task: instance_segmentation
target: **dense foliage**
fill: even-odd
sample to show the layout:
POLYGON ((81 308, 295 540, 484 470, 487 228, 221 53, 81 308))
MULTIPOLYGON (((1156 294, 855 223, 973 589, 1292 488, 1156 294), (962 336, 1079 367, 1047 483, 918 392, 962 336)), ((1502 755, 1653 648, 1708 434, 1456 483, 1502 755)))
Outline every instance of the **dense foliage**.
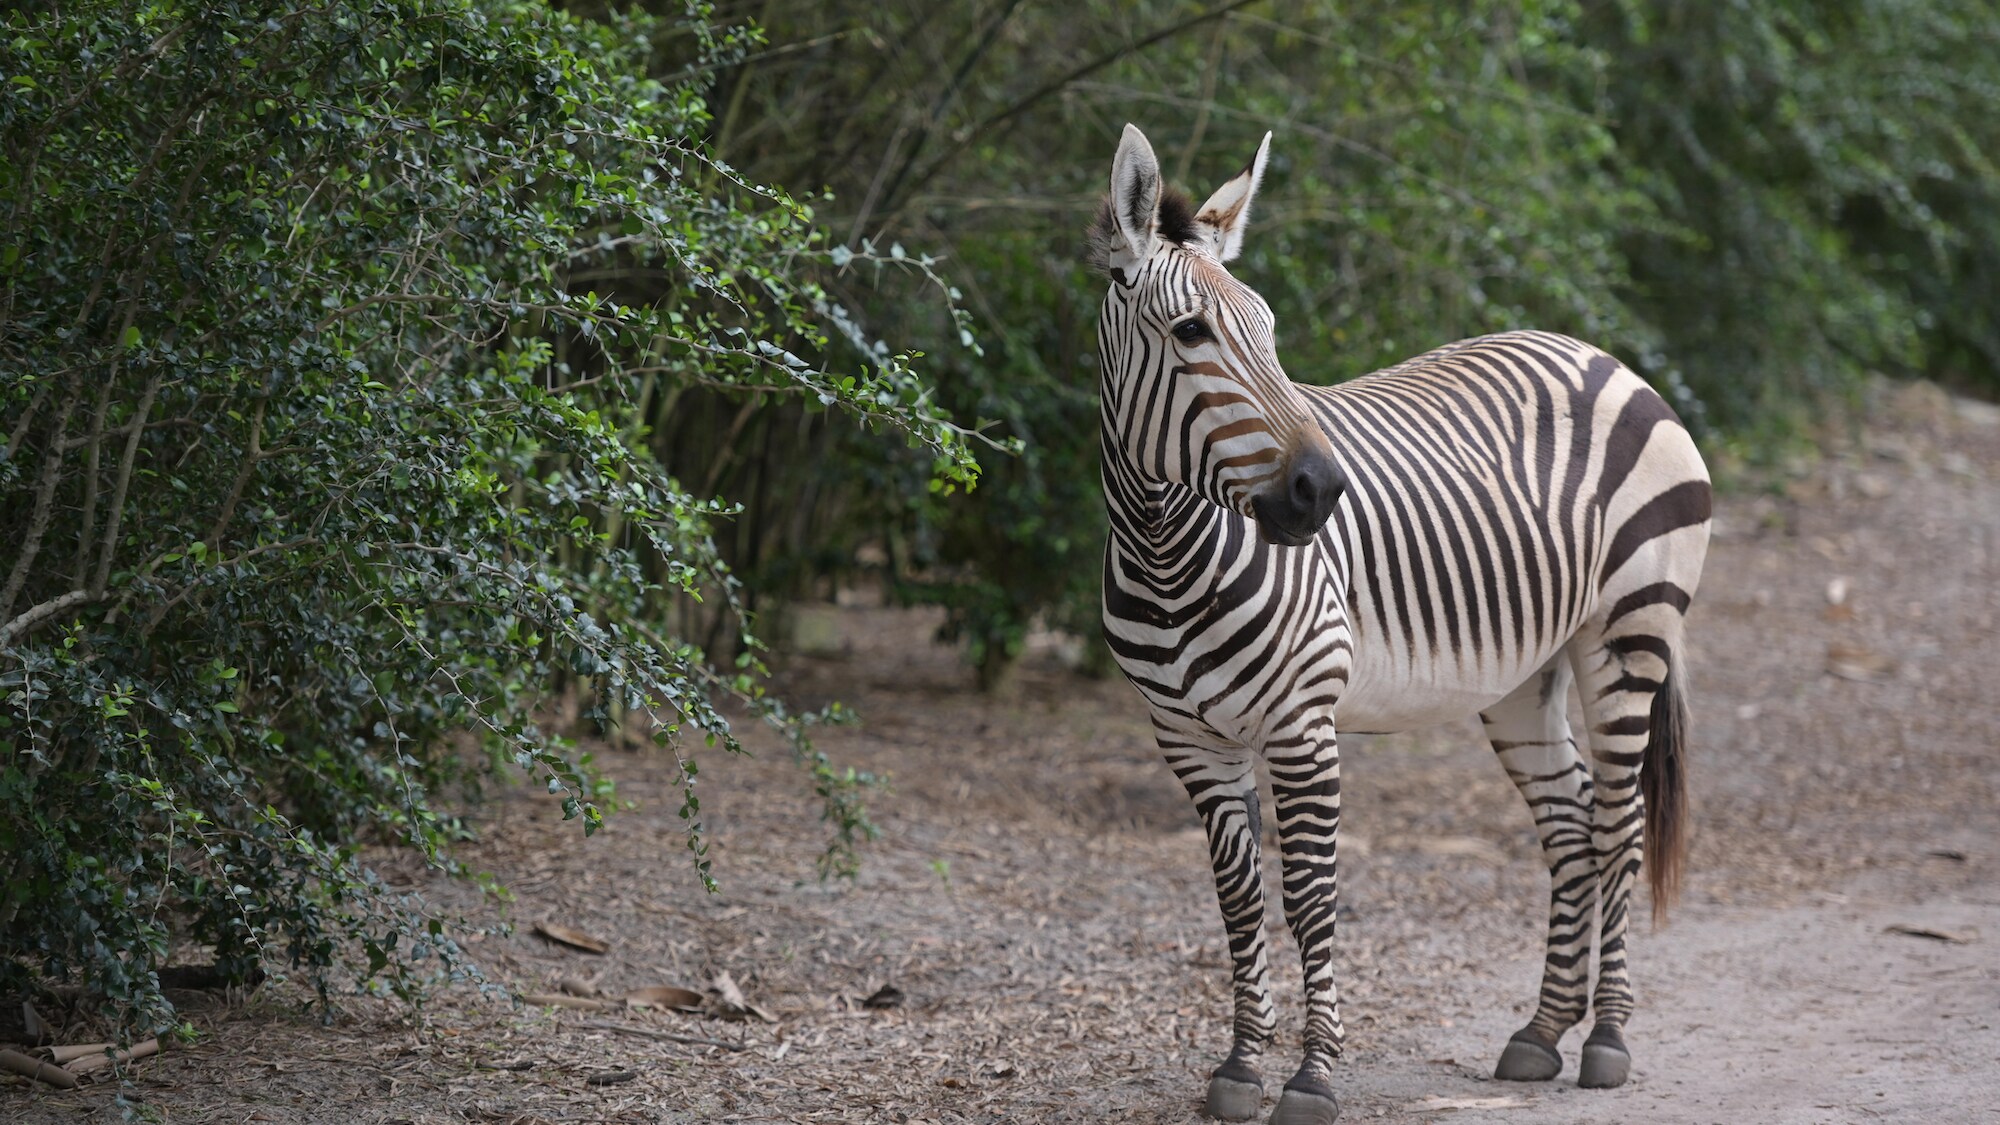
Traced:
POLYGON ((1720 427, 1767 432, 1796 412, 1787 408, 1817 393, 1848 391, 1862 372, 1917 373, 2000 393, 2000 329, 1992 285, 2000 265, 2000 168, 1991 157, 2000 147, 2000 7, 1989 0, 1851 0, 1755 4, 1621 3, 1590 5, 1578 33, 1613 62, 1601 94, 1631 176, 1656 206, 1657 222, 1619 232, 1635 305, 1663 340, 1663 360, 1685 371, 1720 427))
MULTIPOLYGON (((551 683, 567 677, 678 760, 690 846, 705 880, 692 748, 732 741, 724 699, 784 729, 828 804, 839 849, 868 827, 851 801, 854 782, 810 749, 807 722, 763 695, 755 639, 735 637, 732 668, 658 625, 673 605, 701 600, 737 628, 738 589, 709 536, 730 506, 672 477, 638 442, 647 404, 696 385, 723 397, 797 400, 903 437, 946 488, 974 477, 963 434, 933 407, 907 356, 866 334, 818 280, 843 268, 927 269, 898 255, 873 266, 819 236, 808 205, 742 177, 712 156, 697 83, 647 78, 651 23, 579 21, 515 0, 360 0, 298 5, 127 2, 11 6, 0 39, 0 529, 0 786, 0 985, 24 986, 38 973, 82 983, 136 1029, 172 1022, 154 971, 189 941, 240 973, 261 961, 300 969, 323 993, 348 969, 359 984, 408 992, 430 975, 466 971, 450 931, 419 902, 390 894, 356 856, 369 843, 414 844, 444 866, 463 827, 445 803, 493 772, 528 775, 589 832, 610 784, 534 716, 551 683), (629 274, 657 279, 656 299, 638 304, 614 284, 629 274)), ((725 66, 756 44, 692 9, 666 28, 700 68, 725 66)))
MULTIPOLYGON (((1238 273, 1272 300, 1288 372, 1309 382, 1345 379, 1458 337, 1523 325, 1564 331, 1611 347, 1655 382, 1707 438, 1756 451, 1870 370, 1920 374, 2000 392, 2000 171, 2000 11, 1991 0, 1782 0, 1752 4, 1626 0, 1487 0, 1458 4, 1154 0, 1061 4, 758 1, 771 45, 712 77, 722 154, 771 181, 833 190, 821 214, 851 240, 912 241, 942 253, 978 318, 986 355, 944 354, 939 401, 1028 442, 1023 457, 994 461, 978 493, 943 505, 901 486, 924 467, 843 443, 778 407, 742 421, 739 432, 815 432, 829 453, 806 483, 795 466, 745 449, 725 476, 782 496, 810 485, 820 519, 780 506, 748 515, 722 546, 774 589, 842 563, 856 542, 880 542, 903 593, 947 604, 977 659, 1002 662, 1034 619, 1093 633, 1099 549, 1093 323, 1102 285, 1080 265, 1079 243, 1125 121, 1145 127, 1173 179, 1199 196, 1239 168, 1265 130, 1275 130, 1272 164, 1238 273)), ((947 341, 958 326, 911 315, 905 291, 850 290, 875 317, 900 316, 917 339, 947 341)), ((662 68, 683 66, 664 42, 662 68)))

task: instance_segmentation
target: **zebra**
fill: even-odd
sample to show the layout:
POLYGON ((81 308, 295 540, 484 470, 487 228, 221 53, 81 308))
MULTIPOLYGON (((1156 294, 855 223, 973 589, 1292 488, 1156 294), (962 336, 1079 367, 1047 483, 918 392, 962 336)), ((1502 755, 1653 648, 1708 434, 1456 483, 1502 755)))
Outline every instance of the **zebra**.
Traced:
POLYGON ((1627 963, 1628 908, 1644 859, 1656 921, 1676 895, 1685 851, 1683 623, 1707 550, 1712 489, 1697 447, 1667 402, 1605 351, 1550 332, 1514 331, 1457 342, 1337 387, 1292 384, 1278 361, 1269 306, 1224 267, 1237 256, 1272 138, 1201 206, 1166 186, 1145 135, 1127 124, 1091 239, 1091 259, 1109 282, 1099 321, 1102 476, 1110 525, 1103 572, 1103 630, 1119 666, 1148 704, 1158 745, 1202 818, 1233 966, 1233 1048, 1211 1075, 1204 1112, 1229 1121, 1254 1117, 1264 1098, 1258 1064, 1275 1031, 1265 939, 1256 758, 1265 761, 1275 799, 1284 914, 1302 952, 1307 1010, 1302 1064, 1285 1085, 1270 1122, 1325 1125, 1338 1115, 1331 1068, 1344 1042, 1333 966, 1341 789, 1337 734, 1395 732, 1474 715, 1534 817, 1551 879, 1545 967, 1535 1014, 1506 1044, 1494 1072, 1500 1080, 1551 1080, 1563 1069, 1559 1040, 1594 1007, 1596 1019, 1581 1051, 1579 1085, 1617 1087, 1630 1073, 1623 1029, 1634 1007, 1627 963), (1589 724, 1586 759, 1568 725, 1567 697, 1574 682, 1589 724), (1598 976, 1588 989, 1593 932, 1598 976))

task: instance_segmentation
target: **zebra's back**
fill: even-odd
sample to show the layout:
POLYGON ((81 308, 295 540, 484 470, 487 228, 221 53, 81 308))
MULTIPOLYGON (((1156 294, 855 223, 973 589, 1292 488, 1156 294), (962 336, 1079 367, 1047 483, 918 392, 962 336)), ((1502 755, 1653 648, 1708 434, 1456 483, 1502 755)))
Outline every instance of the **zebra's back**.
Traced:
POLYGON ((1347 499, 1321 536, 1326 547, 1342 557, 1355 663, 1340 705, 1342 728, 1353 732, 1398 730, 1466 716, 1501 698, 1549 661, 1580 629, 1659 586, 1691 596, 1705 550, 1710 497, 1707 473, 1689 435, 1663 399, 1617 360, 1587 344, 1549 333, 1513 332, 1458 342, 1361 379, 1331 388, 1305 388, 1351 485, 1347 499))

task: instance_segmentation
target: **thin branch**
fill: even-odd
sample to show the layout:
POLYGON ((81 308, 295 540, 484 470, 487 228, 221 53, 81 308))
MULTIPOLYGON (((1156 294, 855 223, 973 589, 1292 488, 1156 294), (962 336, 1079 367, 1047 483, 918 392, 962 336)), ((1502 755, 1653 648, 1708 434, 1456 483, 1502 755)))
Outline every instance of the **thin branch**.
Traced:
POLYGON ((10 462, 31 423, 49 394, 54 383, 50 382, 41 386, 9 436, 4 451, 0 451, 0 463, 10 462))
POLYGON ((606 1021, 585 1020, 579 1022, 585 1027, 677 1043, 714 1046, 740 1052, 748 1049, 748 1044, 730 1042, 709 1037, 669 1032, 606 1021))
MULTIPOLYGON (((1231 0, 1223 5, 1133 40, 1037 88, 976 125, 956 141, 952 147, 917 178, 910 188, 912 194, 921 190, 961 153, 985 137, 989 132, 1075 82, 1101 70, 1124 58, 1193 28, 1224 17, 1259 0, 1231 0)), ((885 227, 895 220, 904 208, 900 204, 885 222, 885 227)))
MULTIPOLYGON (((1006 7, 990 22, 977 43, 962 59, 942 92, 926 114, 897 171, 881 194, 882 198, 893 200, 936 129, 950 110, 970 73, 990 48, 993 42, 1020 5, 1021 0, 1009 0, 1006 7)), ((856 233, 866 224, 866 210, 856 217, 854 226, 856 233)))
MULTIPOLYGON (((815 38, 772 47, 766 50, 745 55, 739 63, 747 66, 837 41, 860 31, 852 28, 828 33, 815 38)), ((687 67, 669 78, 661 79, 662 85, 672 87, 738 63, 712 62, 687 67)), ((724 146, 717 144, 718 151, 724 146)), ((759 23, 765 22, 760 18, 759 23)))
POLYGON ((212 550, 220 547, 222 537, 258 464, 264 458, 261 446, 261 432, 268 399, 259 397, 251 419, 247 450, 228 494, 208 534, 205 538, 212 550))
MULTIPOLYGON (((317 535, 267 544, 247 550, 231 558, 218 560, 210 567, 217 570, 238 565, 251 558, 274 551, 291 550, 319 545, 321 541, 317 535)), ((204 586, 200 581, 194 581, 187 584, 165 602, 155 607, 141 631, 142 638, 149 636, 171 610, 204 586)), ((140 587, 134 582, 107 617, 107 623, 115 621, 124 611, 140 587)), ((167 555, 163 553, 146 563, 139 577, 147 579, 167 555)))
POLYGON ((1226 26, 1225 21, 1218 21, 1213 32, 1200 95, 1200 104, 1190 138, 1183 150, 1172 182, 1186 184, 1194 155, 1198 151, 1205 134, 1214 104, 1214 91, 1222 58, 1226 26))

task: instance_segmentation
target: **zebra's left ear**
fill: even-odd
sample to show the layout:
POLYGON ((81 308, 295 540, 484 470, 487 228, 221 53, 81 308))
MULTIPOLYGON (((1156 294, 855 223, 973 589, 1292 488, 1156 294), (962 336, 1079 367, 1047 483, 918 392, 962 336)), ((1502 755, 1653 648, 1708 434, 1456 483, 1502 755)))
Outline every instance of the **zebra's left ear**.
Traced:
POLYGON ((1266 166, 1271 135, 1267 132, 1250 164, 1237 175, 1217 189, 1201 207, 1196 217, 1197 227, 1218 260, 1226 263, 1239 255, 1253 200, 1266 166))

